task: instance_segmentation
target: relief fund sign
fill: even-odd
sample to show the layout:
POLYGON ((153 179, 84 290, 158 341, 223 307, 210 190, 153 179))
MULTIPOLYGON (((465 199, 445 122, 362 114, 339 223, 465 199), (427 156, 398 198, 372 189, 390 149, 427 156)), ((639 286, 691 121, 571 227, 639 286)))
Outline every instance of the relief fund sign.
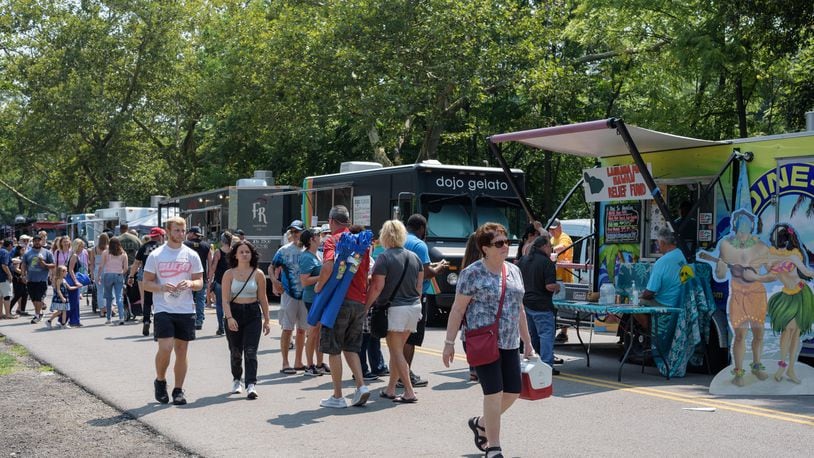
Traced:
MULTIPOLYGON (((652 198, 637 165, 633 164, 585 169, 583 173, 585 196, 587 202, 622 200, 647 200, 652 198)), ((648 165, 649 171, 652 166, 648 165)))

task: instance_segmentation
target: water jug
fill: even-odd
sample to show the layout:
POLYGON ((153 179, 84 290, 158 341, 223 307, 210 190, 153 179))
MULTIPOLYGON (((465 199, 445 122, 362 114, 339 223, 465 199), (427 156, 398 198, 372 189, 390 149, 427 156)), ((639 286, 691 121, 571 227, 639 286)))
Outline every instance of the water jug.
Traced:
POLYGON ((613 304, 615 303, 616 290, 612 283, 604 283, 600 288, 600 296, 599 303, 604 305, 613 304))
POLYGON ((552 367, 545 363, 540 361, 537 355, 521 361, 521 391, 519 398, 529 400, 537 400, 546 398, 551 396, 553 391, 552 386, 552 367))

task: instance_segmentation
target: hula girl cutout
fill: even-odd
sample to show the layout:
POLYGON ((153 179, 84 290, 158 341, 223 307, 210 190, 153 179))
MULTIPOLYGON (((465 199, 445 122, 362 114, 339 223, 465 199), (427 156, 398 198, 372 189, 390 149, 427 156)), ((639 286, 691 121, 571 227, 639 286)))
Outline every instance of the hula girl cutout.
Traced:
POLYGON ((800 242, 796 231, 789 224, 779 223, 773 228, 770 237, 771 246, 768 251, 769 272, 761 277, 761 281, 780 281, 784 287, 768 299, 768 312, 772 329, 776 333, 780 332, 780 357, 774 379, 779 382, 783 380, 784 375, 789 380, 797 384, 802 383, 794 368, 801 344, 801 334, 811 333, 814 322, 814 294, 807 283, 814 275, 808 266, 807 250, 800 242))

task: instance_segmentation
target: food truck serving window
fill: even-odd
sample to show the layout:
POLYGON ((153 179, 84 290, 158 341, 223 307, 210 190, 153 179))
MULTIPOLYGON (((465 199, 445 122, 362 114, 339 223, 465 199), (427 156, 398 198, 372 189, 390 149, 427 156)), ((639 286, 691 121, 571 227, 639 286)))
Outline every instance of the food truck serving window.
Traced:
MULTIPOLYGON (((681 237, 688 248, 687 252, 693 253, 699 248, 709 248, 714 245, 715 237, 714 218, 715 200, 718 191, 712 192, 705 200, 700 203, 697 210, 692 214, 687 213, 699 198, 704 187, 710 180, 703 178, 692 178, 679 180, 663 180, 658 183, 670 211, 673 226, 677 231, 683 219, 689 219, 681 233, 681 237)), ((645 210, 645 234, 643 250, 644 257, 650 258, 661 257, 657 240, 658 231, 666 226, 665 219, 653 201, 646 201, 645 210)))

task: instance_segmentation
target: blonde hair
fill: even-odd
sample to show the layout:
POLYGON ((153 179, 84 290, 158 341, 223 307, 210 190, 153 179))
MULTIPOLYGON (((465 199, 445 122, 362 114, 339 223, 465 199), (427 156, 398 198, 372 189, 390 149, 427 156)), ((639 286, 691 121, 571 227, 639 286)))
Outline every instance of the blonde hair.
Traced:
MULTIPOLYGON (((66 266, 62 265, 58 265, 54 273, 55 279, 60 280, 64 279, 67 274, 68 270, 66 266)), ((60 282, 56 281, 53 283, 57 283, 55 286, 59 287, 58 283, 60 282)))
POLYGON ((404 246, 407 236, 406 226, 400 220, 388 220, 383 225, 379 235, 380 240, 384 248, 399 248, 404 246))
POLYGON ((84 247, 84 242, 81 238, 77 238, 73 240, 71 252, 77 255, 77 257, 80 253, 80 247, 81 245, 83 249, 84 247))
POLYGON ((166 222, 166 230, 169 232, 172 228, 173 225, 177 225, 185 228, 186 226, 186 221, 184 218, 180 217, 171 217, 173 218, 169 218, 166 222))

